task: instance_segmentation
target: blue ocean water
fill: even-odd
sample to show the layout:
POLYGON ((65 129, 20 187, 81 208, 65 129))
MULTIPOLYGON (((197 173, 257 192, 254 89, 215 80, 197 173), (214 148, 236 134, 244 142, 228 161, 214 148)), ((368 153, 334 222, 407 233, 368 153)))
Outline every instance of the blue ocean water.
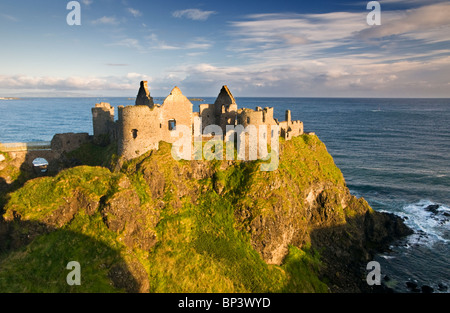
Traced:
MULTIPOLYGON (((418 284, 431 286, 435 291, 450 292, 450 99, 361 99, 323 98, 236 98, 239 107, 274 107, 275 117, 283 121, 285 109, 290 109, 294 120, 303 120, 306 131, 314 131, 326 145, 337 165, 342 171, 352 194, 365 198, 374 209, 394 213, 405 218, 406 223, 416 232, 403 242, 392 247, 391 251, 377 257, 381 265, 382 274, 389 277, 388 285, 400 292, 408 292, 405 282, 412 281, 418 284), (430 210, 430 205, 435 205, 435 210, 430 210)), ((0 100, 0 142, 50 141, 55 133, 74 132, 92 132, 91 108, 98 102, 110 102, 113 106, 134 104, 134 100, 126 98, 28 98, 19 100, 0 100)), ((203 98, 205 103, 213 103, 215 98, 203 98)), ((193 102, 195 111, 201 102, 193 102)), ((155 102, 162 103, 163 98, 155 98, 155 102)))

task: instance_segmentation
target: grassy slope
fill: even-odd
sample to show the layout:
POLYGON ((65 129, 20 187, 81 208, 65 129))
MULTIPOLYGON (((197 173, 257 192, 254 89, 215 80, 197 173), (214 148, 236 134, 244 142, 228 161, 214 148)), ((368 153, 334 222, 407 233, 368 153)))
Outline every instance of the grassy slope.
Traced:
POLYGON ((270 214, 270 202, 281 202, 288 207, 293 200, 285 196, 315 182, 328 181, 339 187, 345 185, 342 175, 323 145, 316 137, 305 135, 286 143, 282 142, 283 149, 279 170, 275 172, 259 172, 259 162, 239 163, 221 171, 219 161, 210 162, 214 176, 200 180, 189 179, 179 174, 187 171, 190 166, 186 161, 176 162, 170 155, 170 145, 162 144, 160 150, 146 155, 125 165, 122 173, 113 174, 105 168, 84 166, 63 171, 55 177, 40 178, 30 181, 22 188, 13 193, 5 209, 5 215, 11 219, 14 211, 22 216, 22 222, 41 223, 70 196, 73 190, 79 190, 89 198, 98 201, 105 196, 110 197, 118 191, 117 183, 122 175, 127 175, 139 197, 142 207, 150 207, 160 211, 160 220, 154 230, 159 242, 149 251, 127 247, 120 239, 122 234, 113 232, 106 227, 99 212, 90 216, 82 209, 76 214, 75 218, 61 228, 40 236, 27 246, 0 256, 0 291, 5 292, 113 292, 122 291, 112 286, 108 278, 108 270, 116 263, 125 260, 136 260, 142 264, 149 277, 149 291, 154 292, 327 292, 327 287, 315 275, 320 264, 319 255, 312 253, 306 245, 301 249, 292 246, 282 266, 267 265, 251 245, 250 236, 236 220, 234 211, 237 206, 250 205, 256 213, 263 212, 270 214), (165 179, 164 192, 159 198, 153 196, 141 170, 155 161, 165 179), (82 268, 82 287, 69 287, 65 282, 66 264, 71 261, 80 261, 82 268), (292 190, 273 190, 260 197, 267 183, 277 179, 288 180, 298 186, 291 186, 292 190), (192 201, 192 195, 187 194, 178 199, 176 195, 183 184, 190 190, 199 190, 196 201, 192 201), (158 201, 164 201, 164 208, 156 209, 158 201))

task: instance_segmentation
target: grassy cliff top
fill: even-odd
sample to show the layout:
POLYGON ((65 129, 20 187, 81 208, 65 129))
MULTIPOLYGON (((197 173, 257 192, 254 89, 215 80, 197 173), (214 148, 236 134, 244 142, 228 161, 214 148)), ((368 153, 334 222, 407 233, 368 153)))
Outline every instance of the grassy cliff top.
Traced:
MULTIPOLYGON (((289 141, 281 141, 281 154, 279 168, 273 172, 259 172, 260 161, 249 162, 231 161, 176 161, 171 156, 171 145, 160 143, 160 149, 124 164, 120 171, 112 172, 105 167, 81 166, 65 170, 53 177, 44 177, 31 180, 5 197, 3 220, 0 224, 0 291, 5 292, 292 292, 327 292, 329 285, 323 271, 326 261, 321 255, 327 253, 317 239, 323 237, 327 230, 338 228, 347 235, 340 237, 335 234, 334 241, 342 240, 344 247, 356 241, 362 243, 361 224, 353 221, 355 217, 373 213, 366 202, 350 196, 341 172, 335 165, 324 144, 316 136, 304 135, 289 141), (81 264, 82 286, 69 286, 66 282, 66 264, 74 260, 81 264)), ((89 151, 89 146, 85 146, 83 152, 89 151)))

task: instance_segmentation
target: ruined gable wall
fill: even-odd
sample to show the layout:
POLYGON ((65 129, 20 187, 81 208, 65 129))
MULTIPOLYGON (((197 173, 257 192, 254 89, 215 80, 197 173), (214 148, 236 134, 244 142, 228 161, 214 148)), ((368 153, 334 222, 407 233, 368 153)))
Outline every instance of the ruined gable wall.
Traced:
POLYGON ((182 125, 186 126, 190 129, 190 133, 192 134, 193 114, 193 105, 188 98, 183 95, 178 87, 175 87, 159 109, 161 110, 161 116, 159 120, 161 140, 171 143, 175 142, 179 138, 172 137, 171 132, 169 128, 169 120, 176 120, 176 126, 182 125))
POLYGON ((214 124, 219 125, 223 124, 222 123, 222 115, 227 113, 228 112, 236 112, 237 110, 237 105, 235 100, 228 87, 226 85, 224 86, 223 86, 217 98, 216 99, 214 104, 215 122, 214 124))

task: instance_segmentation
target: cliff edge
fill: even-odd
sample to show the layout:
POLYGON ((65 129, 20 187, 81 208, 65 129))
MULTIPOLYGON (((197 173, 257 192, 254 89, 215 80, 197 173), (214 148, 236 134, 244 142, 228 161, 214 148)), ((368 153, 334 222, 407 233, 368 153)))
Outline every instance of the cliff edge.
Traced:
POLYGON ((67 169, 52 177, 35 178, 26 182, 23 186, 11 189, 3 178, 1 201, 3 217, 0 223, 0 290, 15 292, 310 292, 371 292, 365 281, 365 266, 377 252, 387 248, 394 240, 411 233, 399 217, 374 211, 364 199, 358 199, 350 194, 343 176, 322 142, 314 135, 303 135, 288 141, 281 140, 279 169, 273 172, 260 172, 260 162, 220 161, 175 161, 171 156, 171 145, 161 142, 159 151, 152 151, 121 166, 120 170, 112 171, 104 167, 80 166, 67 169), (69 286, 66 282, 66 264, 72 261, 80 262, 83 277, 81 286, 69 286))

